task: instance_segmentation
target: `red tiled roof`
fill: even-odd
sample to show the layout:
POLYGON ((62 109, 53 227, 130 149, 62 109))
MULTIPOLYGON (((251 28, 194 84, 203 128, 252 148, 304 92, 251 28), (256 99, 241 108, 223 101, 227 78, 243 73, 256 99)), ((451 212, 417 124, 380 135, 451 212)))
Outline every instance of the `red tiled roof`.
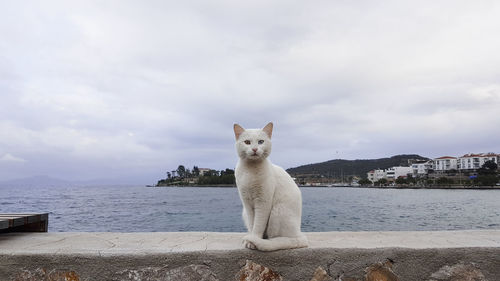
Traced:
POLYGON ((492 153, 481 153, 477 154, 469 153, 470 154, 466 154, 462 156, 462 158, 479 157, 493 157, 498 156, 498 154, 492 153))
POLYGON ((471 154, 466 154, 461 157, 479 157, 482 155, 478 154, 474 154, 470 153, 471 154))
POLYGON ((436 159, 458 159, 456 157, 446 156, 441 156, 443 157, 435 158, 436 159))

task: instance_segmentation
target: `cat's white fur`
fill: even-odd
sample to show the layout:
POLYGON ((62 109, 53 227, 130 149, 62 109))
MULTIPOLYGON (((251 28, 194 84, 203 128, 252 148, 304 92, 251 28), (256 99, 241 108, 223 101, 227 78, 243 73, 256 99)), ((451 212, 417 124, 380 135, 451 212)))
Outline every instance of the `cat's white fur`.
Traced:
POLYGON ((236 182, 243 206, 243 219, 248 230, 248 234, 244 236, 243 241, 244 246, 251 249, 257 249, 263 251, 272 251, 284 249, 307 247, 308 243, 306 236, 300 231, 301 223, 302 199, 300 190, 288 173, 280 167, 272 164, 267 158, 270 154, 272 145, 271 140, 273 124, 269 123, 262 129, 245 129, 237 124, 233 125, 236 139, 236 148, 239 158, 235 171, 236 182))

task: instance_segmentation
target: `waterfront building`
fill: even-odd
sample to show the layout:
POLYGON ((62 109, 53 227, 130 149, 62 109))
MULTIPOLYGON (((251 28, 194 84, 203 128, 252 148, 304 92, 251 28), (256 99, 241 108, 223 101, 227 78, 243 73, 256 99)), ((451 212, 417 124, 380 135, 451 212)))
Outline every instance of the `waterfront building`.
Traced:
POLYGON ((386 178, 389 180, 394 180, 400 177, 407 177, 409 173, 410 174, 413 174, 413 169, 410 167, 398 166, 394 166, 396 167, 392 167, 385 170, 386 178))
POLYGON ((411 165, 413 177, 417 178, 418 177, 423 177, 427 175, 428 175, 429 171, 434 169, 434 161, 432 160, 428 160, 430 161, 422 161, 414 163, 411 165))
POLYGON ((384 170, 378 169, 374 170, 372 170, 367 173, 367 177, 371 182, 375 182, 383 178, 385 178, 385 174, 384 170))
POLYGON ((367 173, 367 178, 373 183, 381 179, 386 179, 389 181, 393 181, 400 177, 407 177, 409 174, 415 178, 427 178, 425 177, 437 178, 445 176, 446 177, 457 177, 453 179, 459 181, 464 179, 460 178, 464 175, 462 171, 466 173, 479 169, 488 161, 492 161, 500 167, 500 154, 492 153, 467 154, 460 157, 444 156, 427 161, 423 160, 412 160, 410 167, 399 166, 397 167, 392 167, 384 170, 378 169, 372 170, 367 173))
POLYGON ((392 167, 384 170, 378 169, 369 171, 367 174, 367 178, 372 182, 375 182, 381 179, 394 180, 400 177, 407 177, 410 173, 410 176, 413 172, 413 169, 411 167, 397 166, 396 167, 392 167))
POLYGON ((434 161, 434 170, 437 172, 444 172, 458 169, 458 159, 455 157, 448 156, 444 156, 442 157, 436 158, 432 161, 434 161))
POLYGON ((463 170, 476 170, 480 168, 484 165, 484 163, 488 161, 492 161, 496 163, 498 165, 499 161, 499 157, 500 155, 493 153, 483 153, 475 154, 469 153, 458 158, 458 169, 463 170))
POLYGON ((206 173, 210 171, 212 169, 206 168, 199 168, 199 175, 202 176, 206 173))

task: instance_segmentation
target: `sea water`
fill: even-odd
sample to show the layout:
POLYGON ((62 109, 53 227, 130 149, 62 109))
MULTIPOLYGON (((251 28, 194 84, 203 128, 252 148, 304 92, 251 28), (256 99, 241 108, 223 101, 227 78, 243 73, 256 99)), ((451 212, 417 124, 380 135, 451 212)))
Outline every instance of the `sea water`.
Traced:
MULTIPOLYGON (((241 216, 242 208, 237 188, 163 187, 117 186, 92 187, 46 187, 0 188, 0 213, 49 213, 49 232, 166 232, 191 231, 240 232, 245 231, 241 216)), ((303 202, 302 230, 308 232, 331 231, 410 231, 445 230, 500 229, 500 190, 447 190, 351 188, 316 188, 302 188, 303 202)))

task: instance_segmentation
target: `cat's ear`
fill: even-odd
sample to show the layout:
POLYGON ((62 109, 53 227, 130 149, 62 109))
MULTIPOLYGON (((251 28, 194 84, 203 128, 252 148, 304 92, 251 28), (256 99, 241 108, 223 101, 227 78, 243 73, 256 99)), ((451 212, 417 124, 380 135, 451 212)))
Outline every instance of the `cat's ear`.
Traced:
POLYGON ((273 123, 271 122, 270 122, 262 129, 269 137, 270 139, 272 135, 273 126, 273 123))
POLYGON ((234 130, 236 140, 238 140, 239 136, 246 130, 244 128, 237 124, 234 124, 233 128, 234 130))

